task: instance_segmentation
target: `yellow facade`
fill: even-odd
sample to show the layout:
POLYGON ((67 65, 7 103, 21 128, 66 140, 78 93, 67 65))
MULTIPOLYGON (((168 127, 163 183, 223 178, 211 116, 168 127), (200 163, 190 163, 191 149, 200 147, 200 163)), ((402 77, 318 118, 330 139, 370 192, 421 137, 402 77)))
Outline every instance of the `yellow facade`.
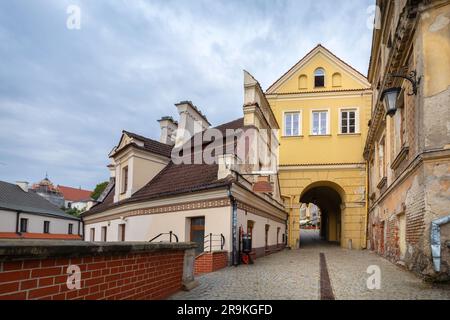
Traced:
POLYGON ((315 203, 321 210, 322 234, 327 241, 339 242, 342 246, 356 248, 365 247, 367 209, 366 204, 366 168, 363 156, 364 147, 371 110, 372 92, 366 78, 322 46, 320 44, 301 60, 267 90, 266 95, 277 120, 281 127, 279 134, 280 146, 280 185, 289 213, 289 247, 294 248, 299 247, 300 231, 299 225, 300 215, 300 207, 302 203, 315 203), (319 82, 323 74, 323 83, 319 82))

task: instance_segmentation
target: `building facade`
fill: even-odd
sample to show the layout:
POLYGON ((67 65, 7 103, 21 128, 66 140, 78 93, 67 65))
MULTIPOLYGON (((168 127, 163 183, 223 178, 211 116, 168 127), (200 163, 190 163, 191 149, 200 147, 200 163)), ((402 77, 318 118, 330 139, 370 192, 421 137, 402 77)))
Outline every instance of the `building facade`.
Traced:
POLYGON ((93 199, 91 197, 92 191, 79 188, 75 188, 66 186, 58 185, 58 190, 62 193, 64 200, 64 207, 68 209, 75 209, 81 212, 83 212, 90 209, 94 203, 93 199))
POLYGON ((254 172, 263 170, 260 163, 249 163, 246 158, 249 153, 236 153, 236 146, 252 127, 258 132, 266 130, 272 134, 263 143, 271 153, 272 146, 278 146, 277 136, 271 132, 279 127, 259 84, 251 75, 245 72, 244 77, 245 98, 242 118, 211 128, 207 118, 189 101, 175 104, 181 117, 176 123, 170 116, 160 119, 161 137, 159 142, 127 131, 123 132, 121 140, 110 154, 111 183, 99 199, 99 203, 83 215, 87 241, 163 241, 176 240, 197 242, 197 254, 209 249, 229 252, 234 263, 240 246, 240 234, 251 234, 254 254, 260 256, 284 248, 287 216, 282 203, 276 170, 256 179, 254 172), (221 142, 213 154, 213 163, 207 163, 203 157, 211 141, 205 136, 221 134, 214 142, 221 142), (262 193, 254 190, 264 180, 272 187, 262 193), (186 162, 179 163, 177 157, 180 153, 186 162), (200 163, 190 161, 200 155, 200 163))
POLYGON ((450 259, 447 247, 450 236, 450 130, 450 1, 382 1, 377 2, 380 11, 377 16, 373 39, 372 52, 368 77, 374 91, 372 117, 364 155, 369 164, 369 230, 368 247, 396 263, 401 264, 423 276, 435 279, 448 279, 450 274, 450 259))
POLYGON ((82 240, 82 226, 81 219, 67 214, 42 197, 31 191, 28 187, 28 183, 22 182, 15 184, 0 181, 0 239, 29 239, 78 240, 82 240))
POLYGON ((33 184, 30 191, 34 192, 48 201, 54 205, 59 208, 64 208, 65 204, 64 197, 60 190, 50 180, 46 174, 46 177, 37 183, 33 184))
POLYGON ((339 243, 344 247, 365 248, 366 204, 366 168, 363 156, 364 144, 367 134, 367 123, 370 117, 372 93, 368 79, 321 45, 318 45, 280 78, 266 92, 266 96, 281 128, 279 137, 280 143, 280 168, 279 172, 281 189, 289 215, 289 239, 288 243, 291 248, 298 248, 300 237, 300 209, 303 203, 313 203, 321 209, 321 234, 326 240, 339 243))

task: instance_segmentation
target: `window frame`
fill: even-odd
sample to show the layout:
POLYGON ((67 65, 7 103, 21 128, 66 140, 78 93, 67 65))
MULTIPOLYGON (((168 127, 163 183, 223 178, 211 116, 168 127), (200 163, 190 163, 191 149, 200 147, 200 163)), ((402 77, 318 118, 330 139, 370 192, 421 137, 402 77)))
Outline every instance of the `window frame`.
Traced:
POLYGON ((302 114, 302 110, 286 110, 288 111, 283 111, 283 137, 301 137, 302 135, 302 123, 303 119, 302 114), (293 134, 294 129, 293 124, 293 117, 291 117, 292 124, 291 133, 292 134, 288 134, 287 129, 287 121, 286 116, 289 115, 293 115, 295 114, 299 115, 298 116, 298 134, 296 135, 293 134))
POLYGON ((95 228, 90 228, 90 241, 93 242, 95 241, 95 228))
POLYGON ((118 241, 120 242, 124 242, 125 240, 126 224, 124 223, 122 223, 118 225, 118 241))
POLYGON ((325 88, 326 86, 326 72, 324 68, 322 67, 318 67, 320 68, 315 69, 314 74, 314 88, 325 88), (316 77, 323 77, 323 85, 318 87, 316 77), (322 71, 323 73, 323 75, 317 75, 318 71, 322 71))
POLYGON ((19 225, 20 234, 21 233, 27 233, 28 231, 28 220, 30 219, 26 218, 20 218, 19 225))
MULTIPOLYGON (((318 109, 311 109, 310 116, 310 136, 329 136, 331 131, 330 113, 330 109, 328 108, 320 108, 318 109), (326 130, 325 134, 320 133, 318 134, 314 134, 314 113, 324 113, 322 112, 326 112, 326 130)), ((319 128, 321 125, 321 119, 319 115, 319 128)))
POLYGON ((71 235, 73 234, 73 223, 69 223, 68 226, 68 234, 71 235))
POLYGON ((101 229, 101 240, 102 242, 106 242, 107 240, 107 226, 102 226, 101 229))
MULTIPOLYGON (((358 135, 361 133, 360 130, 360 118, 359 107, 342 107, 344 108, 339 108, 339 124, 338 122, 339 130, 339 134, 344 135, 358 135), (343 132, 342 119, 343 119, 342 114, 345 112, 355 112, 355 132, 351 133, 349 132, 345 133, 343 132)), ((349 121, 347 124, 347 129, 351 128, 350 127, 349 121)))
POLYGON ((121 177, 122 182, 121 185, 121 194, 123 194, 127 192, 129 180, 129 166, 127 165, 122 168, 121 177))
POLYGON ((43 233, 45 234, 49 234, 50 232, 50 221, 46 220, 45 222, 44 220, 43 233))

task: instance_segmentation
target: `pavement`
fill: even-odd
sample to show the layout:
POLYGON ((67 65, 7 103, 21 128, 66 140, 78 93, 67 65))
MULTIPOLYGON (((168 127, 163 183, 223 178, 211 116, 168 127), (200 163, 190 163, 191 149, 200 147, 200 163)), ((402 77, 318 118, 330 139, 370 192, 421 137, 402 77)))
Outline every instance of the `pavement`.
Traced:
POLYGON ((350 250, 321 241, 317 231, 309 230, 303 230, 299 250, 287 250, 261 258, 257 258, 254 265, 241 265, 237 267, 228 267, 213 273, 205 274, 196 278, 201 285, 188 292, 180 291, 169 298, 176 300, 228 300, 232 299, 241 300, 315 300, 321 298, 320 253, 324 254, 326 262, 330 285, 335 299, 342 300, 362 300, 379 299, 383 300, 450 299, 450 285, 433 285, 425 282, 412 273, 367 250, 350 250), (376 277, 378 270, 380 276, 376 277))

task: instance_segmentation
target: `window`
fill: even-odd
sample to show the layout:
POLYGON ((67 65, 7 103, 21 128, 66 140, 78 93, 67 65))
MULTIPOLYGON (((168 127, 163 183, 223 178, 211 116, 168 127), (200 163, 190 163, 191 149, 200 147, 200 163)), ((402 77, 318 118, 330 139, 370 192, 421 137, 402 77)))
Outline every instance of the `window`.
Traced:
POLYGON ((118 240, 121 241, 125 241, 125 224, 119 224, 119 227, 118 225, 119 230, 118 235, 119 235, 118 240))
POLYGON ((286 136, 299 136, 301 133, 301 117, 300 112, 289 112, 284 114, 285 127, 284 134, 286 136))
POLYGON ((107 240, 107 227, 105 226, 103 226, 101 230, 101 241, 106 242, 107 240))
POLYGON ((254 226, 255 222, 251 220, 248 220, 247 223, 247 236, 248 234, 251 238, 252 237, 253 231, 254 226))
POLYGON ((345 110, 341 111, 341 118, 340 116, 341 121, 340 125, 341 131, 339 131, 343 134, 348 134, 357 133, 357 110, 355 109, 351 109, 349 110, 345 110))
POLYGON ((312 135, 326 135, 329 133, 328 126, 328 111, 315 111, 313 112, 312 113, 312 135))
POLYGON ((28 228, 28 219, 24 218, 21 218, 20 221, 20 232, 25 233, 27 232, 28 228))
POLYGON ((266 224, 265 227, 265 249, 268 250, 269 248, 268 241, 268 237, 270 225, 266 224))
POLYGON ((277 229, 277 244, 276 242, 278 248, 279 242, 279 238, 280 230, 281 230, 279 226, 277 229))
POLYGON ((71 222, 68 226, 68 234, 73 234, 73 225, 71 222))
POLYGON ((44 228, 43 232, 45 233, 49 233, 50 223, 50 221, 44 221, 44 228))
POLYGON ((385 168, 385 138, 383 137, 380 141, 378 145, 378 163, 379 175, 380 179, 386 177, 385 168))
POLYGON ((324 69, 320 68, 319 68, 315 71, 314 75, 315 87, 317 88, 326 86, 325 85, 325 73, 324 69))
POLYGON ((123 168, 122 173, 122 193, 125 193, 127 191, 128 187, 128 166, 127 166, 123 168))
POLYGON ((95 240, 95 228, 91 228, 90 231, 90 241, 94 242, 95 240))

